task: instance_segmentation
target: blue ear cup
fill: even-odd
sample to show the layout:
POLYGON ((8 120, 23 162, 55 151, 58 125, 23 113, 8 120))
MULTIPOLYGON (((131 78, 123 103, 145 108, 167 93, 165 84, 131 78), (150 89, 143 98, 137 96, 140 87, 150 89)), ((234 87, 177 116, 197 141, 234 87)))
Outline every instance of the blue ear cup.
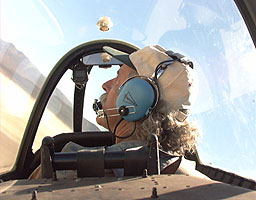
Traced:
POLYGON ((116 102, 116 106, 120 109, 118 110, 125 114, 123 115, 119 112, 123 119, 131 122, 139 120, 146 116, 149 112, 156 100, 155 98, 156 98, 155 92, 153 87, 148 81, 138 77, 134 77, 126 82, 121 86, 119 91, 119 95, 116 102), (129 113, 128 111, 127 109, 129 109, 129 113))

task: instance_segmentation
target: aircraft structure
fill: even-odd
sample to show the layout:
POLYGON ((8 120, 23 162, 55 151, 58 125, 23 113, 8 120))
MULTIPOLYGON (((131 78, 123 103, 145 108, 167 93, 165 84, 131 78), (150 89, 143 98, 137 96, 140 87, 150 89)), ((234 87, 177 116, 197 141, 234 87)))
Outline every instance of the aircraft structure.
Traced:
MULTIPOLYGON (((157 1, 138 3, 124 7, 113 1, 110 5, 98 2, 103 7, 99 13, 106 13, 106 16, 100 15, 93 25, 98 28, 92 35, 86 28, 90 27, 92 13, 85 15, 88 27, 82 27, 77 37, 85 31, 88 36, 86 42, 63 44, 68 50, 60 53, 60 58, 46 77, 27 56, 12 44, 12 40, 7 41, 1 37, 0 50, 1 96, 1 129, 0 195, 0 199, 86 199, 252 199, 256 198, 255 148, 256 143, 255 108, 256 86, 254 82, 256 71, 253 66, 256 41, 256 2, 252 0, 225 1, 215 4, 204 1, 199 4, 181 0, 169 3, 157 1), (92 100, 101 94, 96 87, 101 87, 101 83, 110 78, 123 63, 113 58, 104 57, 103 47, 108 46, 130 54, 151 42, 156 42, 188 54, 191 60, 195 59, 194 65, 198 73, 198 96, 191 114, 191 120, 195 120, 204 132, 204 137, 196 152, 186 154, 178 174, 160 174, 159 165, 159 149, 158 138, 153 134, 148 137, 148 145, 131 151, 105 152, 103 148, 73 152, 62 152, 63 147, 70 141, 85 147, 100 147, 114 145, 115 137, 110 132, 97 126, 93 119, 92 100), (136 11, 144 6, 148 12, 143 13, 148 21, 144 27, 139 27, 144 19, 140 18, 129 27, 121 23, 131 23, 133 16, 118 19, 123 13, 117 11, 136 11), (104 177, 105 169, 119 169, 124 168, 124 177, 104 177), (28 179, 40 164, 42 171, 42 179, 28 179), (76 177, 62 176, 60 172, 75 171, 76 177), (243 140, 244 145, 238 142, 241 137, 249 137, 243 140), (16 93, 8 98, 9 91, 16 93), (234 152, 235 145, 239 148, 239 152, 234 152), (242 170, 252 172, 245 175, 242 170), (221 135, 217 132, 226 133, 228 135, 221 135), (18 98, 27 98, 26 102, 18 98), (12 105, 20 103, 16 108, 12 105), (226 11, 227 6, 233 7, 226 11), (225 152, 221 147, 226 146, 225 152), (204 140, 211 140, 207 144, 204 140), (240 165, 235 168, 234 163, 240 165), (234 12, 239 13, 239 18, 234 12), (151 27, 156 25, 158 29, 151 27)), ((50 17, 57 29, 58 35, 64 41, 65 35, 69 35, 63 21, 73 20, 74 10, 70 14, 70 20, 61 15, 69 8, 60 2, 52 3, 40 0, 40 5, 32 4, 38 9, 37 5, 47 13, 46 20, 50 17)), ((69 23, 70 28, 75 28, 75 24, 69 23)), ((73 7, 79 11, 79 3, 73 7)), ((48 45, 40 44, 47 49, 48 45)), ((4 2, 3 7, 9 4, 4 2)))

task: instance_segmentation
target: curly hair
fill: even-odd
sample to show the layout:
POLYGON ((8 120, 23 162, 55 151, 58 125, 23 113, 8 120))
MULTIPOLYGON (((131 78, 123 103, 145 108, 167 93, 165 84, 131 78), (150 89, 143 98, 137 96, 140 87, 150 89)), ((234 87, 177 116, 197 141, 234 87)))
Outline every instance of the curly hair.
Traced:
POLYGON ((147 139, 148 134, 155 133, 158 137, 160 144, 161 149, 168 152, 172 154, 184 155, 186 151, 194 152, 193 151, 197 142, 198 130, 193 123, 186 121, 181 122, 177 120, 177 116, 179 111, 170 110, 168 104, 161 101, 157 106, 151 114, 144 120, 139 128, 140 129, 136 134, 137 138, 143 140, 147 139))

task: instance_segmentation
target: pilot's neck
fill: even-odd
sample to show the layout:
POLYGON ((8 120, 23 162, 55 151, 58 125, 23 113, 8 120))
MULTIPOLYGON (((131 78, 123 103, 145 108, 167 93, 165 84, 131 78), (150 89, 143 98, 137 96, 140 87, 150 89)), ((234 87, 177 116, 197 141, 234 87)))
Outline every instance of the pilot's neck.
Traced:
MULTIPOLYGON (((117 128, 116 135, 121 137, 125 137, 129 135, 133 132, 135 124, 135 122, 133 122, 123 121, 117 128)), ((119 143, 125 141, 133 140, 137 140, 136 133, 138 130, 138 128, 140 124, 140 122, 136 122, 136 127, 135 131, 130 137, 122 139, 123 138, 116 138, 116 143, 119 143)))

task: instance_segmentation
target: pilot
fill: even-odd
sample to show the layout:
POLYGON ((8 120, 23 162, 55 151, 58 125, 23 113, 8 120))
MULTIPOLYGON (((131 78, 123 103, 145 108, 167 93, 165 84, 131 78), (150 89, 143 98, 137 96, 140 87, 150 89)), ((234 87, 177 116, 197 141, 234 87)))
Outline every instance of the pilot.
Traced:
MULTIPOLYGON (((123 151, 127 149, 147 144, 148 135, 152 133, 157 135, 160 148, 160 165, 161 173, 175 173, 181 161, 181 157, 187 152, 192 152, 195 150, 198 134, 198 130, 192 123, 187 120, 189 113, 193 97, 194 83, 194 78, 193 63, 180 54, 171 51, 167 51, 158 45, 152 45, 134 52, 130 55, 107 46, 103 47, 104 51, 120 61, 124 63, 118 71, 116 77, 104 83, 102 86, 105 92, 100 98, 100 102, 95 102, 94 109, 97 114, 96 120, 98 124, 104 127, 114 134, 116 139, 115 144, 106 148, 106 151, 123 151), (176 155, 178 159, 169 159, 176 155)), ((84 148, 70 141, 63 149, 64 152, 75 151, 84 148)), ((122 169, 113 171, 116 176, 122 176, 122 169)))
MULTIPOLYGON (((104 127, 114 134, 116 139, 116 144, 108 147, 106 147, 106 151, 122 151, 131 148, 148 144, 147 143, 148 134, 155 133, 158 137, 160 148, 160 163, 161 173, 175 173, 180 163, 182 157, 187 152, 193 152, 196 146, 198 131, 196 127, 190 122, 187 119, 193 98, 194 82, 195 75, 193 69, 193 63, 180 54, 171 51, 167 51, 158 45, 148 46, 129 55, 125 53, 107 46, 103 47, 104 51, 120 61, 124 63, 118 71, 116 77, 104 83, 102 86, 105 92, 100 98, 100 102, 94 103, 94 108, 97 114, 96 120, 98 124, 104 127), (175 156, 180 159, 172 159, 175 156)), ((64 147, 63 151, 72 151, 84 148, 71 142, 64 147)), ((122 170, 113 170, 116 176, 122 176, 122 170)))
MULTIPOLYGON (((163 152, 172 155, 183 156, 187 152, 193 152, 197 142, 198 130, 190 121, 189 123, 187 119, 193 98, 194 83, 195 75, 193 69, 193 63, 180 54, 175 53, 171 51, 167 51, 158 45, 148 46, 129 55, 107 46, 103 48, 106 52, 123 63, 118 72, 116 77, 104 83, 102 87, 106 92, 100 96, 100 100, 102 107, 100 115, 98 115, 96 120, 98 124, 106 128, 115 134, 117 144, 109 148, 123 149, 144 144, 149 134, 152 133, 157 134, 160 145, 161 152, 160 156, 162 161, 160 166, 162 172, 168 172, 168 159, 164 159, 163 152), (126 111, 121 109, 126 107, 126 111)), ((169 171, 173 172, 176 168, 170 166, 169 171)))

